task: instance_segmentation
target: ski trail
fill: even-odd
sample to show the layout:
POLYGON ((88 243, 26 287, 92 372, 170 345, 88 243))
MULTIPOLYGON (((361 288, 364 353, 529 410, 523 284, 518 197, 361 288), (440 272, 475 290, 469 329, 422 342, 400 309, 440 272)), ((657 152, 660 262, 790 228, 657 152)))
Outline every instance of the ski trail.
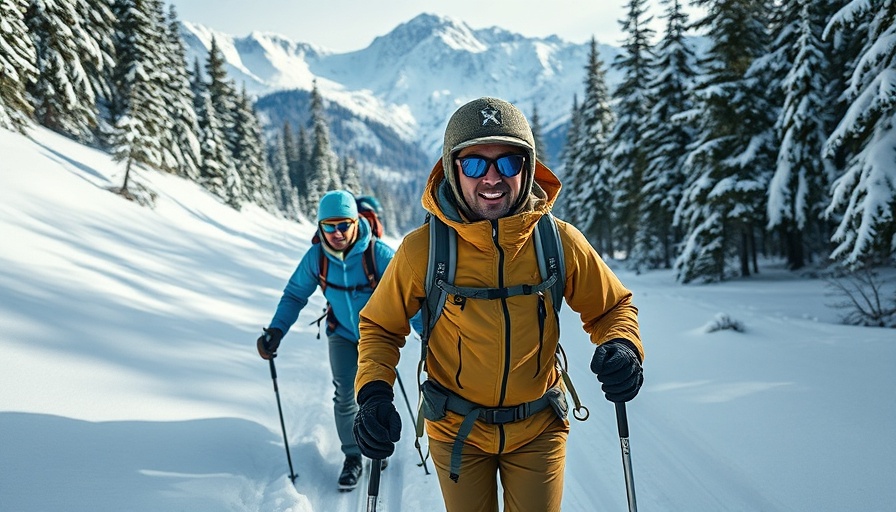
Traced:
POLYGON ((390 461, 387 469, 382 472, 381 481, 381 490, 385 489, 382 502, 382 509, 377 509, 378 511, 387 512, 401 512, 402 507, 403 480, 404 468, 401 460, 395 460, 394 456, 390 461))

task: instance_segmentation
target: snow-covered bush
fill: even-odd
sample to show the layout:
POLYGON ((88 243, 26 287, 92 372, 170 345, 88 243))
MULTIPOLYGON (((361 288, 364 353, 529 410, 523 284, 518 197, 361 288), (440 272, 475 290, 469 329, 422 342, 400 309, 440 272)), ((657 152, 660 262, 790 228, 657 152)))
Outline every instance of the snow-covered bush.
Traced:
POLYGON ((731 317, 726 313, 717 313, 712 321, 705 326, 705 331, 709 333, 721 330, 733 330, 737 332, 745 332, 745 329, 742 323, 731 317))

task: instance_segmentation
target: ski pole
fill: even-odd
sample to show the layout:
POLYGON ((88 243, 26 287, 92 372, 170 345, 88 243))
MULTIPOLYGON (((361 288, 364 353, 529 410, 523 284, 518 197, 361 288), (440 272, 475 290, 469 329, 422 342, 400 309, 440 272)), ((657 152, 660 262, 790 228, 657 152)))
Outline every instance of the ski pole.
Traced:
POLYGON ((381 468, 381 459, 371 459, 371 470, 369 478, 368 489, 367 512, 375 512, 376 510, 380 482, 381 468))
POLYGON ((623 465, 627 494, 629 512, 637 512, 637 506, 636 502, 632 467, 629 440, 629 432, 625 402, 616 402, 615 406, 617 423, 621 446, 623 465))
MULTIPOLYGON (((409 402, 407 393, 406 392, 401 378, 396 369, 396 375, 399 386, 404 398, 413 424, 416 425, 416 419, 412 408, 409 402)), ((424 468, 425 474, 430 475, 426 464, 426 460, 422 452, 421 446, 418 438, 415 437, 415 446, 421 459, 421 464, 424 468)))
POLYGON ((270 370, 276 397, 277 404, 279 415, 280 423, 283 435, 284 443, 290 472, 289 477, 293 484, 298 476, 294 472, 290 454, 282 410, 280 397, 274 360, 275 354, 269 360, 270 366, 270 370))

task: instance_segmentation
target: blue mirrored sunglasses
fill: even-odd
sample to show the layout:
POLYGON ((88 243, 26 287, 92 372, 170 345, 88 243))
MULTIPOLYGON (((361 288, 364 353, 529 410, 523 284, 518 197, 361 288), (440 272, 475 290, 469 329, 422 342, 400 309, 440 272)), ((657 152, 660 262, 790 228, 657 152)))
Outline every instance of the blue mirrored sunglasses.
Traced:
POLYGON ((499 174, 505 177, 513 177, 520 173, 525 165, 526 159, 525 155, 515 154, 508 154, 494 159, 478 155, 470 155, 458 158, 463 174, 470 178, 480 178, 486 175, 490 166, 494 164, 499 174))
POLYGON ((321 223, 320 225, 323 232, 330 234, 335 233, 337 230, 344 233, 350 229, 354 225, 355 221, 344 221, 336 224, 326 223, 321 223))

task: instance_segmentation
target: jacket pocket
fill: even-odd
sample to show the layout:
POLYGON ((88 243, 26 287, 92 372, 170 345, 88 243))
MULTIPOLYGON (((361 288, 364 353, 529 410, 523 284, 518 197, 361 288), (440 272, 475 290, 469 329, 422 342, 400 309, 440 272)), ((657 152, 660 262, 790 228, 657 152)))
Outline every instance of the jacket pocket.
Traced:
POLYGON ((561 420, 566 420, 568 415, 568 404, 565 392, 562 387, 558 385, 549 389, 545 394, 545 395, 554 411, 561 420))
POLYGON ((447 392, 441 389, 439 385, 430 380, 425 380, 422 385, 423 401, 423 414, 425 418, 431 421, 438 421, 445 417, 446 413, 446 408, 448 397, 447 392))

